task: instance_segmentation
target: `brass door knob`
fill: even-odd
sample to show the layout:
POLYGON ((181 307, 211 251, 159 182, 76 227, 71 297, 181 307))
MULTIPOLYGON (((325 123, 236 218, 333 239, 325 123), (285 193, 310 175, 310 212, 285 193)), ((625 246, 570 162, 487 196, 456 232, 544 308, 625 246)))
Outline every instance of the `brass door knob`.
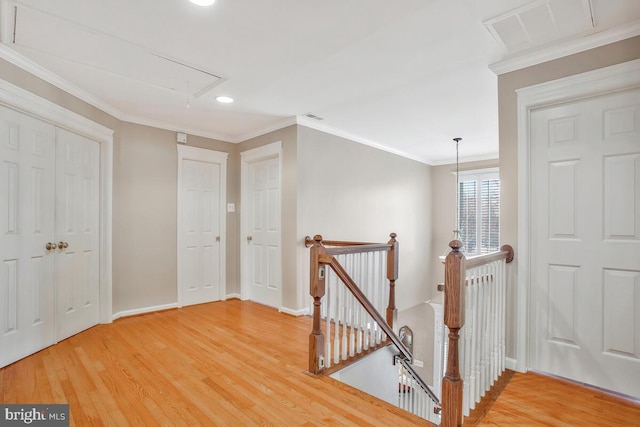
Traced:
POLYGON ((49 252, 51 250, 55 250, 57 246, 55 243, 49 242, 46 244, 46 248, 49 252))
POLYGON ((66 242, 62 242, 61 240, 58 244, 58 249, 66 249, 68 247, 68 243, 66 242))
POLYGON ((252 240, 252 236, 248 235, 246 239, 247 239, 247 242, 251 242, 252 240))

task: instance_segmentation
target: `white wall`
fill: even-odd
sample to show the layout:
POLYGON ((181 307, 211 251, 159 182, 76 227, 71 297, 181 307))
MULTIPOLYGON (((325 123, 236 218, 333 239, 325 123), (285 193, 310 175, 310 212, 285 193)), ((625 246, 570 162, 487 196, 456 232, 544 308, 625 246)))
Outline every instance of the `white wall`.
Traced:
POLYGON ((392 363, 394 353, 393 353, 388 346, 378 350, 364 358, 330 375, 333 378, 380 399, 397 406, 398 402, 399 366, 392 363), (375 375, 370 374, 375 371, 375 375))

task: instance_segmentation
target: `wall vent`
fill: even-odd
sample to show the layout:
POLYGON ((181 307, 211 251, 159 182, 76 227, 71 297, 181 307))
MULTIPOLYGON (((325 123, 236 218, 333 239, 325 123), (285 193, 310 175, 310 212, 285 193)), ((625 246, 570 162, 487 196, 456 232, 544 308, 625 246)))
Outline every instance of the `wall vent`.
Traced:
POLYGON ((322 117, 315 115, 311 113, 307 113, 303 115, 305 117, 320 121, 325 119, 322 118, 322 117))

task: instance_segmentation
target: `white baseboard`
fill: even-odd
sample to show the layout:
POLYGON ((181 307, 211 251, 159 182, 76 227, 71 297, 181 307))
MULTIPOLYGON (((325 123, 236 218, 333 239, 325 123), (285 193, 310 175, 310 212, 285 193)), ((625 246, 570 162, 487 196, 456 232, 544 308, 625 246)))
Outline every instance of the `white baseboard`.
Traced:
POLYGON ((241 296, 241 294, 237 293, 230 293, 232 294, 227 294, 225 298, 226 300, 233 299, 242 299, 241 296))
POLYGON ((148 313, 152 312, 165 310, 169 309, 178 308, 177 302, 173 303, 155 306, 141 308, 121 311, 113 314, 112 316, 112 320, 115 320, 119 318, 148 313))
POLYGON ((507 357, 506 359, 505 357, 505 365, 507 369, 514 371, 518 371, 517 366, 517 361, 516 359, 507 357))
POLYGON ((309 308, 305 308, 297 310, 289 309, 291 308, 281 307, 279 310, 280 312, 294 316, 299 317, 297 316, 310 315, 309 308))

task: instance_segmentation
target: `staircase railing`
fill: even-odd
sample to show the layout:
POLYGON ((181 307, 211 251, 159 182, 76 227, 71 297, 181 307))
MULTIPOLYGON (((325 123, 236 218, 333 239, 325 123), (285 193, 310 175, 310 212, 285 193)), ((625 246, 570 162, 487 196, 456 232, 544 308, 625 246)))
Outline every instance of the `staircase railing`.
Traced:
POLYGON ((309 343, 309 371, 314 374, 329 373, 349 364, 391 341, 407 359, 412 360, 410 352, 404 347, 392 329, 397 317, 397 310, 395 306, 395 282, 397 278, 398 256, 398 243, 393 232, 388 243, 368 243, 324 240, 317 234, 313 239, 307 238, 305 242, 306 246, 311 248, 310 255, 311 264, 310 293, 314 300, 312 309, 313 327, 309 343), (381 312, 386 312, 386 319, 381 316, 381 312))
POLYGON ((309 373, 324 374, 332 372, 363 357, 377 348, 392 344, 398 351, 396 358, 403 366, 399 384, 399 406, 432 421, 434 412, 439 412, 440 404, 438 399, 412 367, 413 356, 394 331, 397 315, 395 304, 395 285, 398 275, 398 243, 393 232, 388 243, 345 242, 324 240, 318 235, 305 241, 306 247, 311 247, 310 261, 310 293, 313 298, 313 325, 309 340, 309 373), (386 318, 382 316, 381 312, 386 312, 386 318))
POLYGON ((405 359, 398 358, 401 365, 399 382, 398 407, 421 417, 435 423, 440 423, 440 410, 438 397, 417 373, 409 361, 405 359))
POLYGON ((498 252, 467 258, 460 250, 462 243, 454 239, 449 245, 451 249, 445 260, 444 309, 444 324, 449 328, 448 342, 445 347, 446 358, 445 373, 442 383, 442 426, 446 427, 462 425, 463 418, 481 399, 505 369, 506 284, 506 264, 513 260, 514 253, 511 246, 503 245, 498 252))

